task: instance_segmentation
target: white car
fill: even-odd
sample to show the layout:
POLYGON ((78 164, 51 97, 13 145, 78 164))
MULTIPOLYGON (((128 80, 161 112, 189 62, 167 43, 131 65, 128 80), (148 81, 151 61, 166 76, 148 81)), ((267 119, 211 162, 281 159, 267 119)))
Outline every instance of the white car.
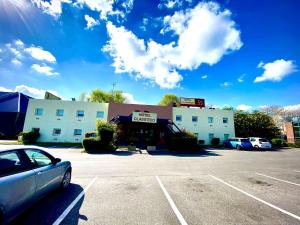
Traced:
POLYGON ((267 139, 258 137, 249 137, 249 139, 254 149, 271 149, 272 147, 272 145, 267 139))

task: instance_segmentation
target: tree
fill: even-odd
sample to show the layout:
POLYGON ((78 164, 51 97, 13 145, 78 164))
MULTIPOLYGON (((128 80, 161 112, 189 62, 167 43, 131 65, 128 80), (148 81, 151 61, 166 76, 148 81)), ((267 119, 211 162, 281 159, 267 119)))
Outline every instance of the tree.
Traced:
POLYGON ((159 103, 159 105, 163 106, 167 106, 168 105, 172 102, 176 104, 177 105, 179 105, 179 98, 174 94, 168 94, 164 95, 164 96, 159 103))
POLYGON ((221 109, 223 110, 234 111, 234 108, 231 106, 225 106, 221 109))
POLYGON ((116 103, 124 103, 125 101, 125 99, 123 95, 122 96, 122 91, 117 90, 112 93, 106 92, 100 89, 94 89, 96 90, 92 90, 90 97, 90 101, 93 102, 104 103, 102 102, 107 103, 111 100, 116 103))
POLYGON ((280 134, 279 129, 276 125, 272 117, 263 112, 252 112, 252 113, 241 111, 237 111, 234 116, 234 117, 236 136, 241 137, 264 137, 270 140, 270 139, 274 138, 280 134))
POLYGON ((90 101, 90 99, 88 95, 84 92, 82 92, 79 96, 79 98, 78 96, 79 101, 88 101, 86 102, 90 101))

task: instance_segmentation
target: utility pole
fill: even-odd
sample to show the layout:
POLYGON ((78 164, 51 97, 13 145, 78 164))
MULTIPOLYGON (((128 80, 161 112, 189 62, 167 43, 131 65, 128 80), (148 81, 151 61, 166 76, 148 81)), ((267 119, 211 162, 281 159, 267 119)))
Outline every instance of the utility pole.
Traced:
POLYGON ((112 85, 112 95, 114 95, 115 86, 118 84, 115 82, 113 82, 112 85))

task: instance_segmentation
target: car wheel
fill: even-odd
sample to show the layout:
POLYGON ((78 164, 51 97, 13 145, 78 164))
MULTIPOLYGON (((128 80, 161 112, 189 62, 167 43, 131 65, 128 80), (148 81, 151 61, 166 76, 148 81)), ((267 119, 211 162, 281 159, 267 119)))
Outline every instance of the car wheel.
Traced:
POLYGON ((61 183, 61 189, 65 189, 70 185, 71 179, 71 172, 69 169, 64 175, 64 176, 61 183))
POLYGON ((240 150, 241 148, 240 144, 239 146, 238 144, 236 147, 237 150, 240 150))
POLYGON ((255 150, 259 150, 259 146, 257 145, 255 145, 254 148, 255 150))

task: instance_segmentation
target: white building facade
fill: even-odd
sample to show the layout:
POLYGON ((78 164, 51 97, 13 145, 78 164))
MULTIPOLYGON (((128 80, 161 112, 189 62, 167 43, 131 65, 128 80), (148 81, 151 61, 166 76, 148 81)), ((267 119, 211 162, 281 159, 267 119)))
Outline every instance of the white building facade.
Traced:
POLYGON ((212 138, 220 138, 221 143, 231 137, 235 137, 234 120, 234 115, 233 111, 217 109, 199 108, 173 107, 173 121, 180 129, 184 129, 190 132, 195 134, 198 140, 204 140, 206 144, 210 144, 212 138))
POLYGON ((27 132, 35 130, 39 130, 40 136, 37 142, 61 142, 72 143, 81 142, 86 132, 94 131, 96 127, 96 119, 107 120, 108 108, 108 103, 96 103, 76 101, 49 100, 39 99, 31 99, 29 102, 26 115, 23 131, 27 132))

